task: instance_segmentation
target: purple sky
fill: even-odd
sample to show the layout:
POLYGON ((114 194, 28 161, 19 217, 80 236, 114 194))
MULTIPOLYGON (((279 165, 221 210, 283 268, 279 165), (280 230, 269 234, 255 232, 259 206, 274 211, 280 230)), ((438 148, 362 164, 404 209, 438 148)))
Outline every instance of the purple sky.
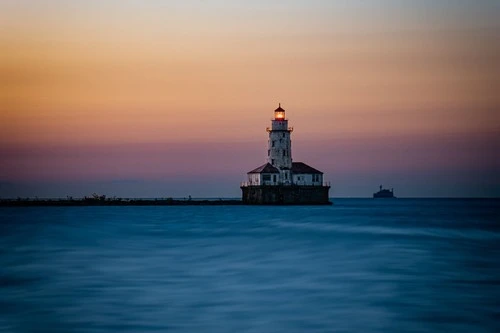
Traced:
MULTIPOLYGON (((233 143, 135 144, 56 147, 26 147, 22 149, 2 149, 3 162, 0 171, 9 181, 0 182, 1 197, 32 196, 47 197, 82 196, 95 192, 121 197, 236 197, 240 194, 239 183, 245 179, 245 173, 265 162, 266 154, 266 133, 262 132, 260 140, 246 143, 233 143)), ((367 197, 381 185, 394 188, 399 197, 432 197, 499 196, 500 181, 495 173, 500 169, 499 142, 494 134, 484 134, 466 137, 447 134, 423 138, 401 137, 391 135, 360 139, 347 137, 337 140, 296 140, 292 134, 293 160, 303 161, 325 172, 327 180, 333 184, 331 195, 339 197, 367 197)))

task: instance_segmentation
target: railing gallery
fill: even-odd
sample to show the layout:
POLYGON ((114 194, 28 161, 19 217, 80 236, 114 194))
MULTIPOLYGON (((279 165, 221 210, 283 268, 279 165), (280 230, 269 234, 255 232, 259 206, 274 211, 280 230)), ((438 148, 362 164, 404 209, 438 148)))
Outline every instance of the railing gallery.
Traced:
POLYGON ((295 183, 286 183, 276 182, 266 181, 262 183, 250 182, 245 181, 240 183, 240 187, 259 186, 294 186, 292 185, 299 186, 310 186, 327 187, 331 187, 330 182, 316 182, 312 184, 306 184, 306 182, 302 181, 295 183))
MULTIPOLYGON (((266 127, 266 131, 269 132, 276 131, 280 131, 278 130, 273 130, 272 127, 266 127)), ((293 127, 289 127, 286 129, 290 132, 293 132, 293 127)))

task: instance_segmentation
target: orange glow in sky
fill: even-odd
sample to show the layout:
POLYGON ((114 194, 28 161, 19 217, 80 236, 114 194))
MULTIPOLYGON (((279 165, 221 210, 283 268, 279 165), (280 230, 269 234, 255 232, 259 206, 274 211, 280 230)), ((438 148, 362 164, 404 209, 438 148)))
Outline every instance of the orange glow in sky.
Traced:
MULTIPOLYGON (((450 135, 460 137, 496 136, 500 131, 500 82, 499 5, 494 1, 474 4, 439 4, 429 1, 418 3, 365 1, 339 4, 322 1, 294 1, 279 3, 235 1, 230 3, 219 1, 73 1, 8 1, 0 3, 0 141, 3 152, 68 147, 75 149, 133 144, 181 144, 231 143, 235 145, 253 142, 257 147, 252 156, 260 161, 259 148, 265 147, 265 129, 278 102, 282 103, 295 130, 294 140, 308 142, 353 140, 357 142, 374 142, 388 136, 414 142, 450 135)), ((26 174, 17 172, 23 160, 7 154, 1 170, 5 181, 25 178, 26 174)), ((169 158, 177 164, 200 164, 199 155, 195 153, 169 158)), ((71 175, 76 178, 86 167, 86 159, 71 165, 71 175)), ((48 163, 43 154, 30 162, 39 170, 48 163)), ((322 155, 326 171, 335 176, 335 164, 322 155)), ((130 167, 132 177, 139 178, 148 172, 130 167)), ((431 161, 438 169, 445 163, 437 158, 431 161)), ((305 149, 321 155, 321 150, 310 147, 305 149)), ((231 171, 243 175, 248 169, 231 171)), ((56 157, 63 167, 65 159, 56 157)))

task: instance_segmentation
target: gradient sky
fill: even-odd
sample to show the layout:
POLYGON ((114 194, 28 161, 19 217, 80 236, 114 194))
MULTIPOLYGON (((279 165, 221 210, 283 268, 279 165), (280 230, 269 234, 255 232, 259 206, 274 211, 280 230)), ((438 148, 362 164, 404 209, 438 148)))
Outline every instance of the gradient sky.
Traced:
POLYGON ((332 182, 331 197, 370 196, 381 184, 395 188, 396 195, 407 197, 500 196, 500 42, 500 1, 247 1, 19 1, 0 1, 0 197, 47 197, 84 196, 93 192, 126 197, 239 197, 239 183, 245 179, 246 172, 266 162, 267 132, 273 110, 281 102, 294 129, 292 137, 293 160, 307 163, 325 172, 325 178, 332 182))

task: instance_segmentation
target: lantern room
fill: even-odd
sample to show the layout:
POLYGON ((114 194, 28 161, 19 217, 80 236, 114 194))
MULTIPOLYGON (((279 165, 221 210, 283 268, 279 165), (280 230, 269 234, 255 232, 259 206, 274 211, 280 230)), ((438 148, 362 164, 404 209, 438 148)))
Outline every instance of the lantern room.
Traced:
POLYGON ((279 106, 274 112, 275 117, 274 120, 285 120, 285 110, 281 108, 281 106, 279 102, 279 106))

